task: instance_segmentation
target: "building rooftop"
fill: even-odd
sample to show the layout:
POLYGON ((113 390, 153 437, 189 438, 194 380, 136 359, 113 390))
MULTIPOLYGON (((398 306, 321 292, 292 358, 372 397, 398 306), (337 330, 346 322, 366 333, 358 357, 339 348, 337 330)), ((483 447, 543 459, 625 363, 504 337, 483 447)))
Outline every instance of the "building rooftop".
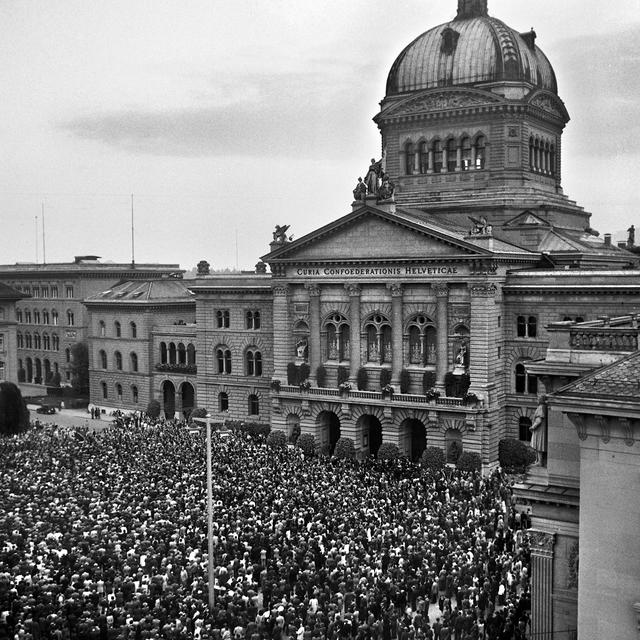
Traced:
POLYGON ((104 291, 86 299, 85 304, 92 305, 99 304, 108 305, 122 303, 130 304, 132 303, 139 304, 179 302, 194 302, 194 295, 189 289, 181 278, 167 278, 142 281, 133 280, 123 281, 104 291))

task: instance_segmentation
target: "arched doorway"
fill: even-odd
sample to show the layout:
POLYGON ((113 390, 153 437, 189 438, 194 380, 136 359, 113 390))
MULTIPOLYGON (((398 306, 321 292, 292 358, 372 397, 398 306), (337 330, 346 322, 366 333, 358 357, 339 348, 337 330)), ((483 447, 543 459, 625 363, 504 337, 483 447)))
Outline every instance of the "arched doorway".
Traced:
POLYGON ((462 439, 462 433, 457 429, 448 429, 445 433, 445 451, 447 463, 456 463, 463 450, 462 439))
POLYGON ((356 429, 362 433, 362 445, 364 457, 371 455, 375 457, 382 443, 382 425, 379 419, 372 415, 363 415, 358 421, 356 429))
POLYGON ((427 440, 426 427, 420 420, 414 419, 408 419, 403 422, 402 426, 404 431, 405 441, 405 448, 407 457, 413 461, 419 461, 427 445, 427 440))
POLYGON ((318 437, 321 449, 327 447, 330 455, 332 455, 336 444, 340 436, 340 421, 337 415, 330 411, 323 411, 318 416, 316 422, 318 437))
POLYGON ((191 383, 187 382, 183 382, 181 389, 181 396, 182 412, 185 418, 188 418, 194 408, 195 398, 195 393, 194 388, 191 383))
POLYGON ((175 388, 174 384, 170 381, 165 381, 162 386, 163 398, 163 408, 166 419, 173 419, 175 414, 175 388))

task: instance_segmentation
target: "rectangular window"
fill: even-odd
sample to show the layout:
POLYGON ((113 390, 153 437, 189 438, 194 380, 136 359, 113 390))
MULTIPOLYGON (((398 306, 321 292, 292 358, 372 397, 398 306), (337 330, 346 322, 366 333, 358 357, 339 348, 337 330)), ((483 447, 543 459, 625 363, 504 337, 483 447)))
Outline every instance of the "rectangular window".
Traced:
POLYGON ((56 286, 52 286, 51 289, 51 297, 54 298, 58 298, 58 287, 56 286))
POLYGON ((69 285, 67 285, 65 289, 65 292, 66 298, 73 298, 74 296, 74 290, 73 286, 69 285))
POLYGON ((25 321, 27 324, 31 324, 32 320, 31 315, 31 311, 27 310, 26 312, 25 310, 25 321))
POLYGON ((49 287, 47 286, 42 286, 42 297, 44 298, 48 298, 49 296, 49 287))
POLYGON ((72 311, 68 311, 67 314, 67 324, 70 326, 74 326, 75 322, 75 319, 74 314, 72 311))
POLYGON ((32 292, 33 297, 40 297, 40 291, 39 286, 35 286, 34 284, 32 292))
POLYGON ((230 314, 229 310, 225 309, 223 310, 219 310, 216 312, 217 328, 230 328, 230 314))

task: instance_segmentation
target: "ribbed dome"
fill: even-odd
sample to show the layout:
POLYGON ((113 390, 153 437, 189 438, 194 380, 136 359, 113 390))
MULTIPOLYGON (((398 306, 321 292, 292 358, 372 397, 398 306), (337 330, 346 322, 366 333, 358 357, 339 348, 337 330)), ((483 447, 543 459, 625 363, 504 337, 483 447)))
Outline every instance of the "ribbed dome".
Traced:
POLYGON ((404 93, 438 87, 506 81, 522 81, 557 94, 557 86, 555 74, 547 58, 535 44, 535 32, 520 34, 497 19, 485 16, 461 17, 427 31, 407 46, 393 64, 387 82, 387 95, 404 93))

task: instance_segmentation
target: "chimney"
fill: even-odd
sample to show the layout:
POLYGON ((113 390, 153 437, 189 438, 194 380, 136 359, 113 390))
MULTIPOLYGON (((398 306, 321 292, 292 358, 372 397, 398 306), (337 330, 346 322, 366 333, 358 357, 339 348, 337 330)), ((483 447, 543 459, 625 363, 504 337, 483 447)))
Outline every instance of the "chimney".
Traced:
POLYGON ((604 233, 604 245, 608 247, 612 246, 611 245, 611 242, 612 236, 610 233, 606 233, 605 235, 604 233))
POLYGON ((458 10, 456 20, 466 19, 478 17, 488 16, 488 0, 458 0, 458 10))

